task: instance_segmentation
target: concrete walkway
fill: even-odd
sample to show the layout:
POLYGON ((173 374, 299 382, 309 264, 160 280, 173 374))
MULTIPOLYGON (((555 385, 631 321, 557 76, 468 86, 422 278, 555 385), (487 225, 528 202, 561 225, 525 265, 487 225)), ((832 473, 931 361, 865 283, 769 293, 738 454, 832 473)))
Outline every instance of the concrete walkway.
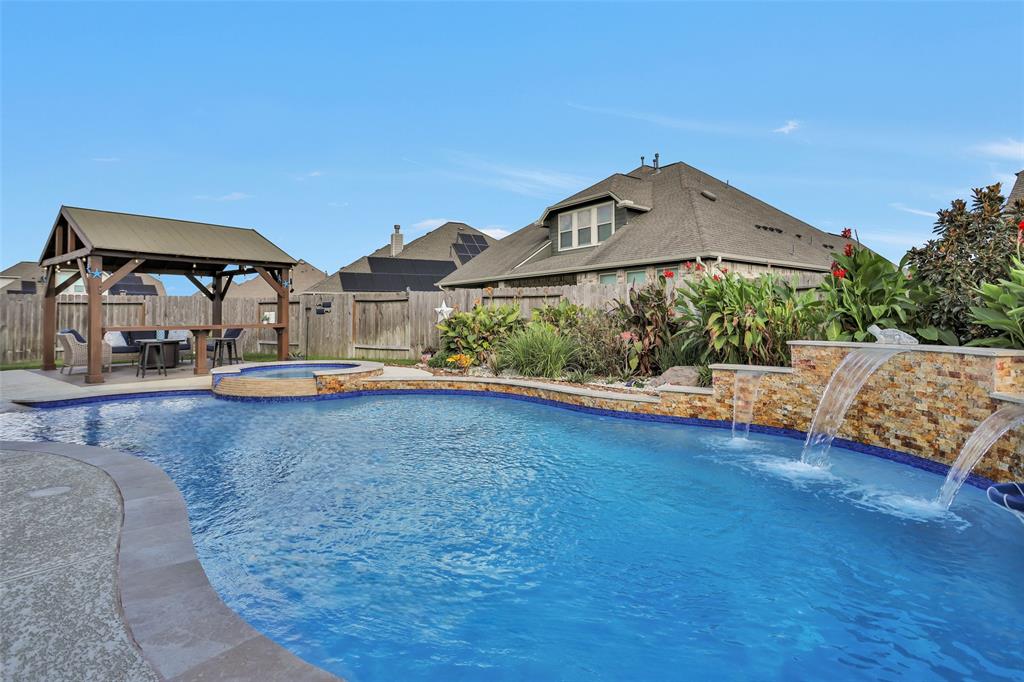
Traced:
POLYGON ((92 466, 57 455, 0 450, 0 525, 3 551, 0 555, 0 669, 3 680, 155 680, 159 679, 143 657, 122 620, 117 580, 117 553, 122 514, 121 499, 116 486, 106 474, 92 466))
MULTIPOLYGON (((172 372, 167 378, 151 372, 145 379, 135 379, 133 369, 115 367, 114 372, 107 375, 107 382, 100 384, 84 384, 84 375, 60 375, 55 371, 29 370, 9 370, 0 372, 0 412, 27 409, 17 405, 11 401, 37 401, 60 400, 131 393, 177 390, 207 390, 211 388, 211 376, 194 376, 189 368, 187 372, 172 372)), ((403 379, 428 379, 433 376, 428 372, 414 368, 385 366, 382 378, 398 380, 403 379)))

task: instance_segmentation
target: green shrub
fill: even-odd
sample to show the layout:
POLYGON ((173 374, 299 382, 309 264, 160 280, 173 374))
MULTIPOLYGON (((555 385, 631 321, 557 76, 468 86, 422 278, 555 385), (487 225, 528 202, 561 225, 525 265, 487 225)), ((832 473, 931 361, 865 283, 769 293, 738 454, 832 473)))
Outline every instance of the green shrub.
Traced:
POLYGON ((987 329, 998 332, 997 336, 971 340, 967 345, 1006 348, 1024 349, 1024 264, 1019 257, 1013 257, 1008 275, 1009 279, 999 279, 997 284, 983 283, 977 291, 983 305, 971 307, 971 317, 973 322, 987 329))
POLYGON ((561 333, 552 326, 545 323, 533 322, 525 327, 511 332, 499 345, 500 366, 509 368, 521 375, 552 378, 560 378, 576 356, 576 345, 573 339, 561 333))
POLYGON ((428 362, 428 366, 434 368, 443 368, 448 367, 447 360, 450 354, 443 351, 438 351, 433 354, 428 362))
POLYGON ((576 354, 572 363, 573 369, 594 376, 618 376, 623 373, 625 366, 623 359, 624 343, 620 335, 621 330, 613 318, 596 310, 584 308, 571 327, 561 330, 563 334, 572 339, 576 348, 576 354))
POLYGON ((680 345, 679 356, 690 359, 692 364, 722 363, 783 366, 790 364, 789 340, 820 338, 823 315, 820 303, 814 291, 799 292, 795 285, 768 273, 752 280, 727 272, 705 275, 693 281, 682 281, 677 289, 677 307, 680 312, 681 327, 674 342, 680 345))
POLYGON ((680 366, 696 366, 704 362, 703 351, 703 345, 686 343, 686 339, 677 332, 676 336, 666 345, 659 349, 656 359, 659 369, 663 372, 671 367, 680 366))
POLYGON ((546 323, 563 332, 568 332, 578 325, 581 318, 594 311, 566 300, 562 300, 556 305, 548 304, 532 311, 532 321, 546 323))
POLYGON ((519 308, 513 305, 487 306, 478 305, 469 311, 453 313, 448 320, 436 325, 440 332, 441 346, 440 351, 448 355, 463 353, 473 358, 474 364, 482 363, 500 340, 504 338, 512 331, 522 326, 519 308))
POLYGON ((921 247, 910 249, 905 263, 915 269, 915 277, 933 289, 934 295, 920 301, 919 325, 949 330, 963 341, 985 337, 991 330, 971 315, 972 307, 982 307, 981 282, 995 282, 1009 275, 1010 257, 1017 234, 1017 225, 1024 217, 1024 202, 1017 201, 1013 206, 1005 206, 1000 184, 995 184, 987 187, 974 189, 970 209, 965 201, 958 199, 953 201, 948 209, 938 211, 934 231, 937 237, 921 247))
POLYGON ((580 369, 572 369, 566 373, 566 380, 573 383, 582 384, 586 384, 590 382, 594 379, 594 375, 590 372, 580 369))

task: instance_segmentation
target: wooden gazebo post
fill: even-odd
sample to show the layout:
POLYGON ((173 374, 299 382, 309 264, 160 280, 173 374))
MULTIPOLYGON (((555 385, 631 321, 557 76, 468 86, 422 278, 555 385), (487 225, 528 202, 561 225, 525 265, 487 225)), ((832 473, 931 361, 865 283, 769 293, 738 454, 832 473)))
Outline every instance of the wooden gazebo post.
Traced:
POLYGON ((88 357, 86 383, 103 383, 102 369, 103 337, 103 312, 101 287, 102 283, 103 257, 93 255, 88 257, 85 276, 86 281, 88 320, 87 327, 88 357))
POLYGON ((55 361, 55 344, 57 320, 56 281, 56 269, 53 265, 46 268, 46 279, 43 304, 42 370, 52 370, 56 368, 55 361))
POLYGON ((291 270, 287 268, 280 269, 281 286, 277 291, 277 323, 284 326, 277 328, 277 360, 287 360, 289 356, 290 295, 291 285, 291 270))

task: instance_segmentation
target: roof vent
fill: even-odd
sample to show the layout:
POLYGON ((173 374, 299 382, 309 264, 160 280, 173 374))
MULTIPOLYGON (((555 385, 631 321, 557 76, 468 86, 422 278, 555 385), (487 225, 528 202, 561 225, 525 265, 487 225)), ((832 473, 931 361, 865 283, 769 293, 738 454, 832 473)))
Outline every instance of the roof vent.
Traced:
POLYGON ((705 190, 701 190, 701 195, 707 199, 711 201, 717 201, 717 196, 713 193, 709 191, 705 190))

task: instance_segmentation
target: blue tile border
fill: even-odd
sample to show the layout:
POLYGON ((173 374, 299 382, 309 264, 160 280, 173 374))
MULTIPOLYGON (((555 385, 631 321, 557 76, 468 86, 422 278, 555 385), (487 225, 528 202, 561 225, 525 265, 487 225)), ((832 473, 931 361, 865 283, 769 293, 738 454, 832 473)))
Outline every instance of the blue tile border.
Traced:
MULTIPOLYGON (((599 416, 721 429, 731 429, 731 421, 654 414, 606 409, 574 404, 540 397, 477 389, 422 389, 396 388, 387 389, 360 390, 311 396, 256 397, 218 395, 209 390, 186 390, 98 396, 28 404, 45 409, 119 400, 176 396, 201 395, 212 396, 219 400, 263 403, 296 402, 345 399, 372 396, 417 395, 469 396, 498 398, 528 402, 599 416)), ((943 476, 947 475, 950 466, 912 454, 837 437, 833 442, 835 446, 909 466, 943 476)), ((750 432, 806 440, 806 432, 785 428, 751 424, 750 432)), ((971 473, 965 483, 984 490, 996 483, 991 479, 971 473)))

